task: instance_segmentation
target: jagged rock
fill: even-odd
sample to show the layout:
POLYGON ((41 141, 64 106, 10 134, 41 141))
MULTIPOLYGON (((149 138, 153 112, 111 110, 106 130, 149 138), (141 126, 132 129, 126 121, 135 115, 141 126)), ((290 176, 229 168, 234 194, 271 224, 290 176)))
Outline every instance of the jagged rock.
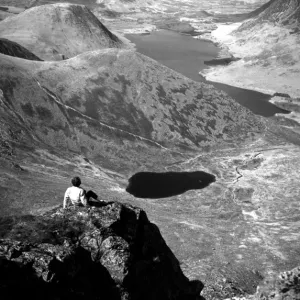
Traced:
POLYGON ((197 299, 204 285, 199 281, 190 282, 183 274, 178 261, 164 241, 157 226, 148 221, 145 211, 138 208, 116 202, 110 202, 101 207, 79 208, 70 208, 65 211, 59 208, 55 208, 41 215, 4 218, 0 219, 0 289, 1 299, 15 299, 20 295, 34 299, 157 299, 197 299))
POLYGON ((300 267, 297 267, 289 271, 282 272, 276 277, 265 280, 264 284, 258 287, 257 292, 255 296, 256 299, 266 300, 271 299, 275 300, 292 299, 300 299, 300 267))

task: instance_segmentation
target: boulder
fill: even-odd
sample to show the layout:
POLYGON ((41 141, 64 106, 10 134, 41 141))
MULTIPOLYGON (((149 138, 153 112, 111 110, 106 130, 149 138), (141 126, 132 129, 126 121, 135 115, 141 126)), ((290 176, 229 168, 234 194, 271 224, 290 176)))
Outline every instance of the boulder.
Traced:
POLYGON ((280 273, 275 276, 271 276, 266 279, 263 284, 258 287, 255 295, 255 299, 259 299, 266 300, 270 299, 274 300, 293 299, 300 299, 300 267, 297 267, 289 271, 285 271, 280 273))

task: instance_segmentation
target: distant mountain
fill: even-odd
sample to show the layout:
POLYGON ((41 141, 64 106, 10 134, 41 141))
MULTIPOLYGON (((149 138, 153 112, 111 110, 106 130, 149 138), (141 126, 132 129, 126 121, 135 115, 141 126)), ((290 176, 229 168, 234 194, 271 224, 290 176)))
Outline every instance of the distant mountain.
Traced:
POLYGON ((19 7, 24 8, 29 8, 38 4, 39 2, 39 0, 0 0, 0 5, 7 6, 19 7))
POLYGON ((257 16, 262 12, 266 10, 269 6, 273 4, 273 2, 278 1, 276 0, 271 0, 269 1, 257 9, 249 13, 248 13, 247 17, 250 18, 256 17, 257 16))
POLYGON ((11 56, 32 60, 41 61, 38 57, 29 51, 27 49, 16 43, 6 39, 0 38, 0 53, 11 56))
POLYGON ((2 38, 6 38, 18 43, 26 48, 37 56, 44 60, 60 60, 72 57, 84 52, 94 50, 112 47, 122 47, 122 42, 103 25, 85 6, 64 3, 62 4, 54 4, 35 7, 27 10, 20 14, 6 19, 0 22, 0 34, 2 38))
POLYGON ((260 8, 249 14, 249 18, 250 17, 255 19, 243 24, 239 29, 239 31, 249 28, 261 23, 267 22, 271 22, 280 25, 293 29, 297 32, 299 31, 300 23, 300 0, 271 0, 265 4, 260 8))

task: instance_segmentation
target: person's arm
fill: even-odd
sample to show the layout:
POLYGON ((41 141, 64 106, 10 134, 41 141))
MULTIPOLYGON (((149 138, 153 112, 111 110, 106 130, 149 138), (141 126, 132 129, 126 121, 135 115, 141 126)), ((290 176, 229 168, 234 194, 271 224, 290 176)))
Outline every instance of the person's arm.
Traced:
POLYGON ((80 192, 80 199, 81 203, 85 206, 87 206, 87 199, 85 191, 82 189, 80 192))
POLYGON ((63 208, 64 210, 67 206, 69 198, 69 188, 68 188, 65 193, 63 203, 63 208))

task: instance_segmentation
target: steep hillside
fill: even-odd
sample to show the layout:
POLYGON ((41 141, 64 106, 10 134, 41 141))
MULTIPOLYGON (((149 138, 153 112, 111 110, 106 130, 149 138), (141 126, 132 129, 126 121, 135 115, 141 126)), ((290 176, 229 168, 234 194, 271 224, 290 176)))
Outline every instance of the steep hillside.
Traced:
POLYGON ((258 16, 258 15, 264 11, 277 0, 272 0, 268 1, 268 2, 264 4, 260 7, 253 11, 247 14, 247 17, 250 18, 254 18, 258 16))
MULTIPOLYGON (((4 97, 4 104, 11 105, 12 111, 19 114, 34 133, 47 144, 79 152, 83 149, 91 156, 99 155, 106 156, 107 149, 99 139, 105 137, 117 141, 117 136, 134 141, 126 146, 134 149, 134 143, 139 141, 163 149, 176 149, 180 151, 181 147, 193 149, 209 147, 213 147, 217 142, 229 144, 237 139, 243 139, 261 128, 261 122, 223 93, 212 88, 212 86, 194 82, 146 57, 129 50, 115 50, 110 49, 90 52, 59 63, 40 63, 22 60, 1 55, 1 80, 4 97), (85 135, 84 140, 78 139, 78 128, 85 135), (88 132, 83 128, 89 124, 88 132), (9 82, 15 83, 12 87, 9 82)), ((111 161, 116 165, 120 165, 120 156, 111 161)), ((127 159, 121 165, 128 164, 127 159)))
POLYGON ((32 60, 41 61, 39 58, 25 48, 16 43, 6 39, 0 38, 0 53, 11 56, 32 60))
POLYGON ((252 13, 248 15, 256 19, 246 22, 236 30, 239 32, 248 28, 248 29, 262 23, 267 22, 273 23, 277 25, 281 25, 289 28, 294 29, 295 33, 299 31, 300 21, 300 4, 299 0, 271 0, 261 7, 252 13))
POLYGON ((113 47, 122 47, 122 42, 103 25, 85 6, 64 3, 60 4, 54 4, 35 7, 27 10, 20 14, 4 20, 0 24, 0 33, 1 37, 18 43, 39 57, 44 60, 59 60, 66 59, 87 51, 113 47))

